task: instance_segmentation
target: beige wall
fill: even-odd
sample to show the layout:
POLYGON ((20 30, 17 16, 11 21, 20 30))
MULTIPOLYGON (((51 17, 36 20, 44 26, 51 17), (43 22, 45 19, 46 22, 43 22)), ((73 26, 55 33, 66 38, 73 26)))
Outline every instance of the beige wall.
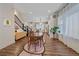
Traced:
POLYGON ((15 43, 14 30, 14 25, 13 12, 13 7, 12 9, 13 5, 12 4, 8 4, 4 3, 6 4, 0 4, 0 49, 1 49, 13 43, 15 43), (6 19, 11 20, 11 25, 9 25, 9 26, 4 24, 4 22, 6 19))

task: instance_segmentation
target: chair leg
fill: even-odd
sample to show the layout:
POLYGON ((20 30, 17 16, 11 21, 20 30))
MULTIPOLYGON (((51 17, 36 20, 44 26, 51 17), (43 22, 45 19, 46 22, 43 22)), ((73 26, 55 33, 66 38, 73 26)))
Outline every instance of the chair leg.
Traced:
POLYGON ((30 43, 28 41, 28 50, 30 50, 30 43))
POLYGON ((35 53, 36 51, 36 44, 34 44, 35 46, 35 53))
POLYGON ((41 46, 41 39, 40 41, 40 48, 41 46))
POLYGON ((41 55, 43 56, 43 52, 41 55))

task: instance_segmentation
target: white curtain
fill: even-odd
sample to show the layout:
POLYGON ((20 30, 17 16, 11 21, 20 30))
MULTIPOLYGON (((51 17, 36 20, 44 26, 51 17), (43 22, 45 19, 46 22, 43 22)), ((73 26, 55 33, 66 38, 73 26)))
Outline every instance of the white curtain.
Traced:
POLYGON ((58 23, 60 26, 61 33, 66 36, 72 37, 78 39, 79 39, 79 4, 78 4, 72 8, 71 9, 64 13, 62 14, 64 15, 60 15, 58 18, 58 23))

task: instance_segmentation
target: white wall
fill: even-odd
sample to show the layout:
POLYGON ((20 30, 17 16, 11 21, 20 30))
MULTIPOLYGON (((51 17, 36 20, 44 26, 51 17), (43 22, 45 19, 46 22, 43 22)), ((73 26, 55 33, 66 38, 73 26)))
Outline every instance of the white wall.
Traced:
POLYGON ((13 12, 13 5, 12 4, 8 4, 4 3, 6 4, 0 4, 0 49, 1 49, 13 43, 15 43, 14 30, 14 25, 13 12), (11 20, 11 25, 10 26, 4 25, 4 21, 7 19, 11 20))
POLYGON ((79 4, 76 4, 74 5, 74 4, 70 4, 67 9, 67 7, 64 9, 64 12, 61 11, 61 13, 59 14, 60 17, 63 17, 57 20, 60 20, 61 21, 62 20, 63 21, 63 24, 59 24, 62 25, 62 27, 63 28, 62 31, 63 31, 61 35, 59 35, 59 40, 62 41, 63 43, 66 44, 67 46, 75 50, 75 51, 79 53, 79 38, 74 34, 79 32, 79 30, 78 30, 78 25, 79 25, 79 23, 78 23, 79 21, 77 19, 79 19, 79 18, 76 17, 79 16, 76 14, 74 14, 79 12, 79 4), (69 16, 72 16, 71 18, 68 18, 69 16), (64 24, 66 24, 66 26, 63 26, 64 24), (66 22, 66 20, 69 20, 66 22), (74 22, 71 24, 71 22, 74 22), (73 20, 75 20, 73 21, 73 20), (72 15, 73 15, 73 16, 72 15), (67 18, 66 18, 67 17, 67 18), (74 17, 74 18, 73 17, 74 17), (76 25, 76 26, 75 26, 76 25), (75 30, 74 30, 75 29, 75 30))
POLYGON ((59 36, 59 40, 61 41, 69 47, 73 49, 74 50, 79 53, 79 40, 71 37, 60 35, 59 36))
POLYGON ((52 15, 51 14, 49 21, 48 20, 49 30, 49 34, 51 39, 53 36, 53 35, 50 31, 51 28, 55 26, 56 22, 57 22, 55 18, 54 19, 52 15))
POLYGON ((14 8, 14 14, 18 16, 17 17, 22 21, 20 22, 24 23, 24 20, 22 16, 23 16, 20 11, 16 10, 15 5, 14 8))

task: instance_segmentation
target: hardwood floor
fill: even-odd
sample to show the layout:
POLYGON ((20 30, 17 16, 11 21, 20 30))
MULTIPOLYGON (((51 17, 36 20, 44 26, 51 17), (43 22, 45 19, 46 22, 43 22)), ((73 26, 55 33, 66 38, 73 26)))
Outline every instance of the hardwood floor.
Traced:
POLYGON ((29 39, 25 37, 17 41, 13 44, 0 50, 0 56, 16 56, 20 54, 23 50, 24 46, 27 42, 28 40, 29 39))
MULTIPOLYGON (((45 51, 43 55, 46 56, 79 56, 79 54, 78 54, 73 50, 68 47, 58 40, 52 39, 51 40, 47 34, 46 35, 45 33, 43 38, 45 39, 45 51)), ((26 38, 19 39, 21 40, 15 41, 17 42, 7 47, 0 50, 0 56, 16 56, 20 54, 23 50, 24 47, 28 40, 28 38, 24 37, 26 38)))
POLYGON ((68 47, 58 40, 56 39, 57 40, 53 39, 50 39, 49 36, 48 37, 45 33, 44 37, 45 35, 44 39, 46 40, 45 47, 45 51, 44 56, 79 56, 76 52, 68 47))

